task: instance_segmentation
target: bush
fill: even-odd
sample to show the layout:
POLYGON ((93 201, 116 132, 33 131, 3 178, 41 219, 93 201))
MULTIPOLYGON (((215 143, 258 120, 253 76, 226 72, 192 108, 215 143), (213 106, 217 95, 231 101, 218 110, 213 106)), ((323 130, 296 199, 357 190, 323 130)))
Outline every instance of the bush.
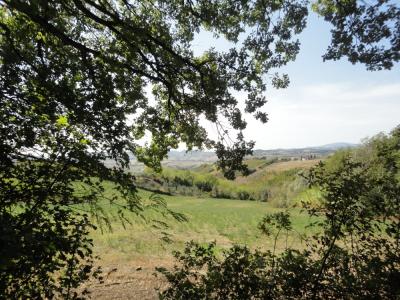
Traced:
POLYGON ((308 183, 321 189, 322 199, 320 204, 304 205, 310 216, 320 216, 319 220, 309 226, 317 226, 316 234, 306 239, 307 248, 301 251, 287 247, 280 255, 275 253, 277 241, 281 234, 292 230, 289 215, 284 212, 265 216, 258 227, 262 233, 273 239, 273 249, 265 252, 251 251, 247 247, 236 246, 224 251, 221 259, 216 255, 215 244, 203 247, 193 243, 189 243, 183 253, 175 253, 175 257, 181 264, 173 270, 159 269, 169 282, 169 287, 160 295, 162 299, 400 299, 400 253, 399 249, 400 231, 399 213, 400 209, 400 128, 396 128, 390 137, 385 136, 374 142, 374 148, 365 164, 357 159, 352 152, 340 152, 325 164, 321 163, 309 171, 308 183))
POLYGON ((196 187, 200 190, 206 192, 211 192, 214 186, 214 183, 213 183, 209 181, 199 181, 195 183, 196 187))
POLYGON ((230 193, 223 190, 217 189, 219 188, 214 187, 214 190, 213 188, 211 196, 215 198, 228 199, 232 199, 234 198, 230 193))
POLYGON ((186 186, 190 187, 193 186, 193 179, 191 178, 182 178, 178 176, 175 176, 173 180, 173 182, 177 185, 186 186))
POLYGON ((267 202, 269 198, 269 191, 266 189, 262 191, 259 194, 259 195, 258 199, 263 202, 267 202))
POLYGON ((237 197, 241 200, 249 200, 250 198, 250 194, 246 191, 240 191, 237 193, 237 197))

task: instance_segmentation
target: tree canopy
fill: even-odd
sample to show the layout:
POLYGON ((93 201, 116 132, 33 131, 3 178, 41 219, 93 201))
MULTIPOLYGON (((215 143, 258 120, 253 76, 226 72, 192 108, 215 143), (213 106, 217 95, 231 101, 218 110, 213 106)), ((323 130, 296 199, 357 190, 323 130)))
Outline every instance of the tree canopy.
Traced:
POLYGON ((313 3, 313 9, 332 25, 332 39, 327 51, 323 56, 324 60, 337 60, 343 57, 347 57, 352 64, 359 62, 365 64, 368 70, 372 71, 386 69, 391 69, 400 59, 400 7, 398 1, 394 0, 372 1, 340 0, 318 0, 313 3))
MULTIPOLYGON (((283 88, 290 82, 286 74, 277 74, 277 69, 295 59, 300 47, 297 35, 305 28, 309 2, 305 0, 277 1, 211 1, 57 0, 53 1, 31 0, 0 0, 0 211, 1 237, 0 294, 18 297, 50 297, 68 294, 92 273, 91 241, 86 235, 93 224, 90 215, 94 214, 98 222, 107 224, 107 218, 98 203, 101 199, 119 206, 121 220, 125 219, 123 212, 127 210, 139 213, 148 207, 161 207, 165 212, 172 214, 158 197, 145 204, 135 193, 134 177, 124 171, 132 154, 149 166, 157 170, 170 149, 182 142, 189 148, 214 148, 219 158, 219 165, 227 178, 233 178, 236 171, 248 172, 242 158, 251 152, 254 142, 246 142, 241 132, 247 126, 242 113, 248 113, 265 123, 268 117, 261 109, 266 102, 264 93, 268 87, 283 88), (233 43, 231 49, 222 52, 212 48, 196 56, 191 46, 196 34, 204 29, 233 43), (213 122, 220 133, 217 140, 210 139, 201 124, 202 119, 213 122), (104 180, 113 181, 115 188, 113 194, 106 195, 102 186, 104 180), (234 95, 238 90, 246 93, 244 110, 239 109, 239 101, 234 95), (237 131, 237 140, 230 140, 227 127, 237 131), (112 168, 105 167, 105 159, 113 159, 117 164, 112 168), (143 147, 137 142, 147 135, 151 141, 143 147)), ((351 61, 364 63, 371 69, 391 68, 399 59, 399 6, 388 1, 378 1, 373 6, 354 1, 320 1, 316 2, 315 9, 334 25, 332 43, 325 58, 333 60, 347 55, 351 61)))
MULTIPOLYGON (((179 142, 184 142, 189 147, 225 147, 225 144, 210 140, 199 122, 201 116, 216 124, 223 138, 226 134, 219 118, 224 117, 232 128, 241 131, 246 125, 232 91, 247 91, 246 111, 265 122, 267 116, 259 110, 266 101, 263 93, 267 86, 267 81, 263 76, 273 69, 281 66, 294 59, 299 49, 299 43, 294 37, 304 28, 307 11, 304 1, 286 1, 266 5, 263 1, 245 2, 217 1, 213 2, 147 1, 76 1, 5 1, 2 10, 2 39, 4 80, 2 88, 5 99, 17 98, 35 106, 34 116, 41 115, 43 119, 34 127, 49 131, 39 123, 57 124, 57 120, 80 132, 90 148, 104 151, 123 165, 127 162, 127 151, 133 152, 138 159, 155 168, 159 168, 161 159, 165 158, 170 148, 176 148, 179 142), (200 56, 195 56, 190 44, 202 27, 232 42, 237 42, 243 32, 248 35, 241 45, 223 53, 211 48, 200 56), (151 142, 146 148, 135 143, 147 133, 151 134, 151 142), (145 87, 151 87, 151 97, 145 87)), ((274 77, 271 83, 277 87, 287 86, 287 77, 274 77)), ((34 145, 41 134, 37 132, 26 139, 34 145)), ((238 149, 250 147, 239 134, 238 149)), ((239 158, 248 152, 236 151, 239 158)), ((23 120, 17 119, 13 122, 21 124, 23 120)), ((17 112, 20 107, 13 107, 13 112, 17 112)), ((241 166, 236 163, 228 166, 241 166)), ((226 152, 220 151, 222 157, 226 152)))

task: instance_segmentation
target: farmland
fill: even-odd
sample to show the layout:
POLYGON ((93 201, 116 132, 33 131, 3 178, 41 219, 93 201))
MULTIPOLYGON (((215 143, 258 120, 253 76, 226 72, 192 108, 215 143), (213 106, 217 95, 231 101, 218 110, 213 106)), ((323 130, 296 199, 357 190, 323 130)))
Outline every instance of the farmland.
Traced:
MULTIPOLYGON (((289 211, 293 221, 293 230, 284 234, 287 238, 279 239, 276 251, 280 251, 287 245, 294 248, 303 248, 302 235, 313 233, 305 227, 310 223, 310 217, 302 211, 298 204, 300 200, 313 201, 318 194, 314 191, 309 191, 305 187, 294 191, 295 201, 278 204, 279 198, 275 198, 270 201, 249 201, 214 198, 211 193, 192 192, 193 196, 181 193, 191 194, 189 187, 177 187, 175 195, 160 195, 171 210, 183 214, 188 221, 179 222, 170 217, 164 217, 152 210, 144 212, 144 218, 139 218, 133 215, 127 217, 131 224, 123 223, 116 217, 117 211, 115 207, 104 203, 103 208, 112 218, 112 230, 96 230, 91 233, 95 246, 94 251, 100 258, 99 264, 103 267, 106 282, 100 286, 93 282, 88 285, 95 297, 113 298, 112 294, 117 293, 121 299, 132 298, 154 299, 157 295, 155 288, 163 286, 163 281, 153 275, 156 266, 171 267, 174 263, 172 252, 183 249, 186 242, 192 240, 204 245, 215 240, 218 253, 235 244, 246 245, 253 249, 272 250, 273 240, 262 235, 257 226, 264 215, 278 212, 289 211), (156 219, 165 222, 167 227, 154 228, 152 221, 156 219), (162 239, 166 235, 170 238, 169 243, 162 239)), ((239 176, 233 183, 220 178, 211 165, 204 165, 193 170, 191 174, 198 179, 206 175, 219 179, 219 188, 235 189, 255 191, 264 183, 264 187, 276 183, 274 189, 286 189, 290 181, 297 180, 299 170, 307 170, 310 166, 315 165, 317 161, 277 162, 271 164, 261 160, 250 160, 249 166, 257 171, 247 178, 239 176)), ((167 169, 163 175, 167 174, 171 177, 188 174, 186 170, 167 169)), ((143 200, 156 196, 152 192, 139 189, 138 194, 143 200)))
MULTIPOLYGON (((92 233, 97 250, 102 256, 102 260, 112 262, 123 262, 132 258, 146 256, 156 256, 163 257, 170 254, 172 250, 181 249, 186 241, 193 240, 202 243, 210 242, 215 240, 221 248, 227 247, 233 244, 245 244, 253 248, 267 248, 271 246, 271 242, 261 236, 257 231, 257 225, 264 214, 285 211, 285 209, 273 207, 267 203, 262 202, 204 198, 198 198, 186 196, 169 196, 163 195, 170 209, 184 214, 188 220, 180 222, 168 217, 164 219, 168 226, 164 231, 169 234, 171 242, 163 242, 161 238, 160 229, 151 227, 151 223, 132 216, 132 224, 122 225, 116 217, 113 222, 111 231, 105 229, 102 233, 99 229, 92 233)), ((289 209, 293 219, 293 224, 296 231, 290 232, 289 235, 292 243, 301 243, 300 234, 305 233, 305 226, 309 223, 309 218, 306 214, 302 213, 300 208, 289 209)), ((145 213, 147 220, 162 218, 154 212, 145 213)), ((150 196, 150 192, 140 191, 142 197, 150 196)))

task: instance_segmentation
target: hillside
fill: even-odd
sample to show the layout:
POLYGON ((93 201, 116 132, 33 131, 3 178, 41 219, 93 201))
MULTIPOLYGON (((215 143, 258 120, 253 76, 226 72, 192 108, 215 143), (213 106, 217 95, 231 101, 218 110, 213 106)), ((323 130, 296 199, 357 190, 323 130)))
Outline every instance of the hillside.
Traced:
POLYGON ((155 192, 171 195, 178 195, 219 198, 241 200, 249 200, 267 202, 276 207, 288 207, 296 204, 305 193, 312 193, 312 190, 307 190, 307 185, 301 174, 305 172, 311 167, 318 163, 321 159, 303 160, 293 160, 284 161, 276 159, 254 158, 245 160, 250 170, 250 175, 246 176, 237 175, 235 180, 231 181, 224 178, 222 174, 213 163, 202 164, 196 167, 189 169, 184 169, 169 167, 165 167, 160 175, 148 169, 137 176, 137 183, 139 187, 155 192))
MULTIPOLYGON (((340 149, 357 147, 357 144, 345 143, 334 143, 325 145, 312 147, 281 149, 272 149, 268 150, 258 149, 254 150, 253 155, 247 158, 248 160, 261 158, 266 159, 300 160, 305 160, 322 158, 330 155, 340 149)), ((168 158, 161 163, 165 167, 169 167, 179 169, 193 169, 205 163, 212 163, 216 161, 217 157, 213 151, 183 151, 171 150, 168 154, 168 158)), ((144 171, 144 164, 138 162, 133 155, 131 158, 130 170, 135 173, 140 173, 144 171)), ((108 159, 107 164, 110 166, 114 165, 112 161, 108 159)))
MULTIPOLYGON (((147 223, 134 220, 132 226, 124 227, 115 220, 112 232, 91 232, 95 245, 95 253, 100 254, 106 277, 104 285, 90 282, 87 286, 95 299, 112 299, 116 294, 125 299, 157 299, 156 288, 164 288, 166 283, 162 278, 153 276, 155 268, 161 266, 172 268, 173 258, 170 252, 183 249, 186 241, 193 240, 202 244, 217 241, 218 251, 229 248, 234 244, 245 244, 252 249, 272 249, 273 241, 262 237, 256 226, 265 214, 290 210, 294 227, 286 240, 281 240, 277 245, 277 251, 282 251, 287 243, 292 247, 303 248, 302 235, 314 233, 305 227, 310 223, 309 217, 298 207, 300 201, 315 201, 320 196, 318 190, 308 189, 305 180, 299 175, 318 163, 321 159, 303 160, 283 160, 260 157, 250 157, 245 160, 252 173, 246 177, 238 175, 234 181, 226 180, 218 170, 212 160, 184 169, 164 165, 163 173, 157 174, 147 169, 137 176, 138 184, 147 190, 139 189, 140 197, 147 198, 154 192, 158 192, 172 210, 183 214, 188 218, 188 222, 179 223, 170 219, 166 221, 169 227, 164 231, 170 235, 171 243, 165 243, 160 240, 161 234, 159 229, 150 230, 147 223)), ((201 153, 186 156, 174 153, 177 162, 186 162, 178 158, 198 159, 201 153)), ((156 219, 154 213, 147 213, 152 219, 156 219)))

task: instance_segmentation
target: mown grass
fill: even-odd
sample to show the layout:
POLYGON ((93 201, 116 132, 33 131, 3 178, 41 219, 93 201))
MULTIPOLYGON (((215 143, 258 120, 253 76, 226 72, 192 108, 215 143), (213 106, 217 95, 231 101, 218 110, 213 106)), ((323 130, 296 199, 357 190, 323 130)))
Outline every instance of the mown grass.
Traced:
MULTIPOLYGON (((182 213, 188 218, 188 222, 179 222, 171 218, 165 218, 153 211, 143 213, 147 221, 133 215, 129 217, 131 224, 124 226, 116 217, 112 219, 112 231, 104 231, 96 230, 91 233, 94 240, 95 252, 100 255, 103 260, 109 263, 121 263, 140 257, 164 257, 169 256, 173 250, 182 250, 186 241, 192 240, 202 243, 208 243, 216 240, 219 249, 227 248, 233 244, 239 244, 246 245, 252 248, 272 249, 272 239, 261 235, 257 225, 265 214, 284 211, 264 202, 247 201, 207 198, 201 198, 181 196, 163 196, 169 208, 176 212, 182 213), (153 227, 152 219, 164 221, 169 225, 167 229, 158 229, 153 227), (167 243, 161 240, 162 232, 170 234, 171 242, 167 243)), ((294 231, 288 232, 288 242, 290 246, 303 247, 300 235, 307 232, 306 226, 310 221, 309 216, 298 208, 292 208, 290 211, 292 218, 294 231)), ((104 203, 104 209, 112 216, 117 214, 117 208, 104 203)), ((278 244, 278 251, 284 248, 287 240, 283 237, 278 244)), ((144 191, 139 191, 139 195, 144 199, 151 197, 151 193, 144 191)))

